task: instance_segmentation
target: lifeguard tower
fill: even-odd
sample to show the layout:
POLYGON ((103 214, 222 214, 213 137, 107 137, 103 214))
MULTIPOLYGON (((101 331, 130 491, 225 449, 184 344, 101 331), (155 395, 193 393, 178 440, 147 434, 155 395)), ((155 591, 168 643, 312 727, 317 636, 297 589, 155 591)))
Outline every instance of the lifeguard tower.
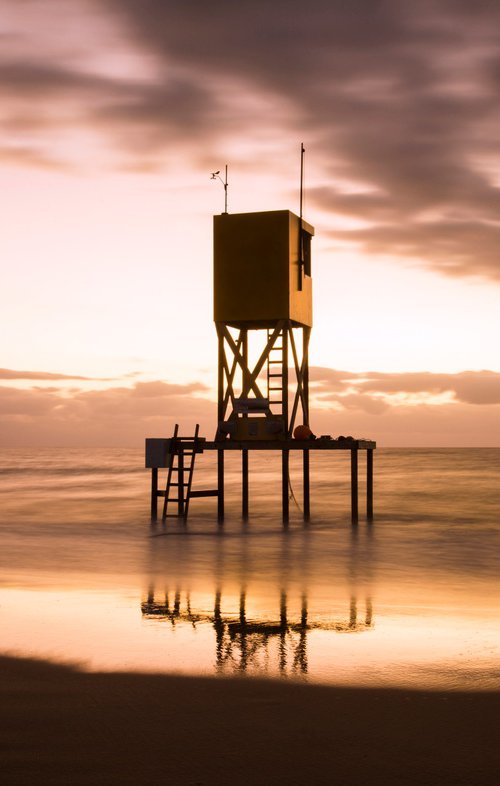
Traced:
POLYGON ((289 517, 289 451, 301 451, 303 464, 303 514, 306 521, 310 516, 310 452, 318 450, 349 450, 351 457, 351 515, 354 522, 358 520, 358 450, 367 450, 367 517, 371 520, 373 512, 373 441, 348 438, 313 438, 309 430, 309 385, 308 352, 313 319, 311 249, 314 227, 288 210, 233 214, 227 213, 227 175, 226 171, 226 212, 214 217, 213 231, 214 253, 214 318, 218 340, 218 401, 216 434, 212 442, 199 438, 197 426, 194 437, 179 438, 177 425, 172 440, 146 440, 146 466, 153 470, 151 514, 156 519, 157 496, 164 496, 163 518, 167 518, 169 502, 177 502, 177 515, 187 516, 190 498, 215 495, 218 499, 218 520, 224 519, 224 457, 226 451, 240 451, 242 456, 242 515, 247 519, 249 506, 249 453, 268 450, 282 451, 282 513, 285 524, 289 517), (217 488, 203 491, 192 490, 194 462, 197 454, 209 450, 217 451, 217 488), (166 491, 158 491, 157 473, 160 467, 168 467, 166 491))
POLYGON ((288 210, 214 216, 214 318, 219 342, 218 437, 242 440, 286 439, 291 437, 299 410, 301 422, 308 425, 308 347, 312 322, 311 241, 315 229, 288 210), (261 350, 253 364, 249 363, 249 336, 261 337, 261 350), (289 362, 293 358, 295 380, 289 379, 289 362), (295 335, 298 331, 301 335, 300 346, 295 335), (289 395, 294 402, 289 410, 289 395))
MULTIPOLYGON (((218 421, 216 441, 242 442, 283 444, 291 440, 298 415, 301 424, 309 425, 308 376, 308 349, 312 323, 311 242, 315 229, 289 210, 275 211, 239 214, 224 213, 214 217, 214 318, 219 342, 218 363, 218 421), (252 364, 249 360, 249 341, 252 337, 261 347, 252 364), (293 377, 288 373, 291 358, 293 362, 293 377)), ((289 451, 283 448, 282 457, 284 517, 288 517, 288 497, 289 451)), ((244 514, 248 513, 248 448, 242 447, 242 470, 244 514)), ((309 487, 309 452, 303 451, 305 484, 309 487)), ((219 452, 219 464, 223 462, 224 454, 219 452)))

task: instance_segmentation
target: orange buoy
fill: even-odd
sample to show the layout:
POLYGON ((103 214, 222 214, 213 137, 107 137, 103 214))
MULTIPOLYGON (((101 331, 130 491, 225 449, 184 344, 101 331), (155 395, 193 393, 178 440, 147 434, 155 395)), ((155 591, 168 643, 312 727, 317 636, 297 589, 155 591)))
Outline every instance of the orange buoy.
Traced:
POLYGON ((312 432, 308 425, 299 425, 294 429, 293 436, 296 440, 307 440, 312 438, 312 432))

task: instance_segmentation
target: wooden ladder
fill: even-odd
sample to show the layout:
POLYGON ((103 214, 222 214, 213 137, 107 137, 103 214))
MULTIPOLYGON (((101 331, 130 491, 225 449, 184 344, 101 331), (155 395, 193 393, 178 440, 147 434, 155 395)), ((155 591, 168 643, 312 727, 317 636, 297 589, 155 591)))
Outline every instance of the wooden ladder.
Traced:
MULTIPOLYGON (((267 366, 267 388, 269 405, 281 408, 281 412, 276 412, 273 414, 282 414, 283 398, 283 350, 284 332, 282 329, 276 339, 276 341, 269 352, 267 366), (277 394, 278 398, 272 399, 272 394, 277 394)), ((271 338, 272 330, 268 329, 268 344, 271 338)))
POLYGON ((206 497, 219 495, 218 489, 193 491, 192 486, 196 455, 203 452, 203 444, 205 439, 199 437, 199 424, 196 424, 195 433, 193 437, 179 437, 178 432, 179 427, 176 423, 174 430, 172 456, 168 470, 166 488, 164 494, 164 500, 162 516, 162 521, 169 517, 182 518, 186 520, 188 515, 190 499, 194 497, 206 497), (177 513, 168 513, 168 503, 177 503, 177 513))

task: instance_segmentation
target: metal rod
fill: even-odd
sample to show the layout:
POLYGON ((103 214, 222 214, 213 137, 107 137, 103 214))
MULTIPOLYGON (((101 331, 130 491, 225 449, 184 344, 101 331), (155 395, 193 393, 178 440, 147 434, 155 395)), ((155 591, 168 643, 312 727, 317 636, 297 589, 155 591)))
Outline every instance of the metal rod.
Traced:
POLYGON ((243 448, 242 453, 242 516, 244 520, 248 520, 249 504, 249 471, 248 450, 243 448))
POLYGON ((151 522, 157 522, 158 494, 158 468, 152 468, 151 483, 151 522))
POLYGON ((220 175, 220 170, 211 173, 211 179, 214 180, 219 179, 222 184, 224 188, 225 198, 224 204, 225 206, 224 213, 227 214, 228 210, 227 211, 228 203, 228 166, 226 163, 225 168, 225 176, 224 181, 220 175))
POLYGON ((304 159, 305 151, 303 143, 301 143, 300 158, 300 184, 299 207, 299 220, 298 243, 298 290, 302 291, 304 267, 303 240, 303 192, 304 170, 304 159))
POLYGON ((372 521, 373 517, 373 449, 367 449, 367 496, 366 503, 367 519, 372 521))
POLYGON ((224 519, 224 450, 217 450, 218 458, 217 466, 218 474, 218 519, 219 523, 222 523, 224 519))
POLYGON ((352 524, 357 523, 358 519, 358 448, 352 448, 351 451, 351 514, 352 524))
POLYGON ((282 515, 283 523, 287 524, 289 520, 289 451, 285 449, 286 450, 282 450, 282 515))
POLYGON ((309 521, 310 517, 310 454, 308 450, 304 450, 303 453, 303 515, 304 521, 309 521))
POLYGON ((228 209, 228 166, 226 163, 225 168, 225 179, 224 183, 225 199, 225 209, 224 211, 227 215, 228 209))
MULTIPOLYGON (((304 145, 305 144, 301 143, 301 149, 300 178, 300 203, 299 216, 301 221, 300 226, 301 231, 302 229, 303 207, 303 193, 304 171, 304 162, 305 150, 304 145)), ((227 181, 227 175, 226 178, 227 181)))

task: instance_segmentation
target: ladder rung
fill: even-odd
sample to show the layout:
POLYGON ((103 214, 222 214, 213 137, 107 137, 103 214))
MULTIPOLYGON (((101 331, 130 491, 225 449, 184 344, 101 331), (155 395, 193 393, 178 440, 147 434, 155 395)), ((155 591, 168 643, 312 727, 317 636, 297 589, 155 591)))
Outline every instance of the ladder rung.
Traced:
POLYGON ((185 482, 181 484, 172 482, 168 485, 176 487, 178 487, 179 485, 184 486, 188 486, 189 484, 189 482, 185 482))
POLYGON ((268 374, 268 377, 271 378, 281 378, 282 376, 282 374, 268 374))
POLYGON ((273 360, 269 359, 268 362, 268 364, 275 364, 273 365, 280 364, 280 365, 282 364, 282 360, 273 360))
POLYGON ((207 497, 218 496, 219 494, 218 490, 216 489, 214 490, 191 491, 189 495, 190 498, 201 497, 207 497))

